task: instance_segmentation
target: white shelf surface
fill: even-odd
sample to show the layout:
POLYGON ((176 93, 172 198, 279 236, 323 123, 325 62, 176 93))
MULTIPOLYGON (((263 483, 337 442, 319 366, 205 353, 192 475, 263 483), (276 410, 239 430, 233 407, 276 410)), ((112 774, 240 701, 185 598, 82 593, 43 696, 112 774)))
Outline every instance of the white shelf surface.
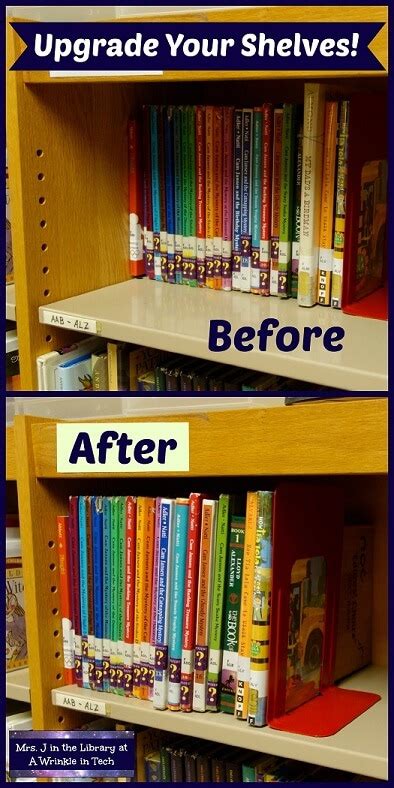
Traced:
POLYGON ((342 311, 316 306, 310 309, 300 308, 294 299, 265 298, 238 292, 213 291, 152 281, 145 279, 131 280, 40 307, 39 312, 40 321, 50 325, 50 313, 57 313, 71 318, 96 322, 96 332, 109 339, 134 343, 263 372, 284 376, 347 390, 387 391, 387 323, 383 321, 346 315, 342 311), (342 351, 331 352, 324 349, 321 339, 313 341, 310 353, 298 348, 291 352, 278 351, 273 337, 269 338, 266 352, 257 350, 258 338, 254 341, 255 349, 249 352, 240 352, 232 347, 225 352, 213 353, 208 348, 209 320, 224 319, 231 323, 233 332, 242 326, 252 326, 257 331, 262 320, 269 317, 279 319, 279 328, 289 325, 297 328, 302 337, 304 326, 320 326, 324 331, 332 326, 341 326, 345 331, 342 351))
POLYGON ((15 293, 15 285, 12 283, 6 285, 6 320, 16 321, 15 293))
POLYGON ((269 728, 255 729, 229 715, 209 712, 203 714, 194 712, 188 713, 155 710, 151 702, 83 689, 73 685, 52 690, 52 700, 55 705, 92 712, 128 723, 133 723, 249 749, 264 753, 301 760, 327 767, 332 767, 374 778, 387 779, 387 673, 385 669, 372 666, 341 682, 343 687, 380 693, 382 699, 366 712, 332 737, 316 738, 280 732, 269 728))
POLYGON ((6 674, 6 697, 15 700, 30 703, 30 687, 29 668, 22 668, 6 674))

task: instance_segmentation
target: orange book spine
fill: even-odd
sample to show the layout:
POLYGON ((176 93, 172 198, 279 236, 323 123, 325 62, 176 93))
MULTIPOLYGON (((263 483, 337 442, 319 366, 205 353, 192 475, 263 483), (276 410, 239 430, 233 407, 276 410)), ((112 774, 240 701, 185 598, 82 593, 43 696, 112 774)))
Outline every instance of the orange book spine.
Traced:
POLYGON ((74 683, 74 640, 72 608, 70 566, 68 544, 68 516, 58 516, 57 521, 60 588, 63 646, 63 673, 65 685, 74 683))
POLYGON ((149 699, 150 679, 150 646, 151 624, 152 595, 153 573, 154 543, 156 499, 152 498, 147 498, 147 504, 146 515, 143 566, 142 589, 143 599, 142 606, 141 647, 141 673, 140 696, 143 699, 149 699))
POLYGON ((214 107, 213 134, 213 175, 214 179, 213 186, 213 231, 214 235, 213 242, 213 272, 214 280, 213 285, 214 289, 221 289, 222 283, 222 246, 223 202, 223 109, 220 107, 214 107))
POLYGON ((143 193, 142 172, 141 168, 142 156, 141 135, 139 126, 137 120, 131 119, 128 127, 129 135, 129 270, 131 277, 135 277, 142 276, 145 272, 143 253, 143 229, 142 225, 143 209, 143 193))
POLYGON ((147 518, 148 499, 143 497, 137 497, 136 548, 135 598, 134 625, 134 653, 133 676, 133 686, 132 693, 134 697, 141 698, 141 648, 143 628, 144 592, 143 580, 144 572, 145 538, 145 534, 147 518))
POLYGON ((250 673, 250 662, 252 630, 253 593, 254 583, 255 549, 257 518, 257 510, 258 500, 257 493, 250 492, 247 496, 243 572, 242 581, 239 638, 237 681, 235 712, 235 716, 240 719, 247 719, 248 709, 250 673))
POLYGON ((206 711, 206 697, 208 662, 208 644, 210 617, 213 564, 213 551, 215 536, 216 512, 216 501, 204 499, 202 507, 200 554, 200 560, 197 609, 196 640, 194 666, 193 711, 206 711))
POLYGON ((325 117, 322 186, 322 194, 320 228, 319 257, 318 298, 318 303, 324 305, 330 305, 333 250, 334 220, 334 204, 337 138, 338 102, 328 101, 325 106, 325 117))
POLYGON ((205 115, 206 119, 206 155, 205 159, 206 175, 206 249, 206 286, 212 289, 214 288, 214 260, 213 256, 214 234, 214 114, 215 108, 211 106, 207 106, 205 115))

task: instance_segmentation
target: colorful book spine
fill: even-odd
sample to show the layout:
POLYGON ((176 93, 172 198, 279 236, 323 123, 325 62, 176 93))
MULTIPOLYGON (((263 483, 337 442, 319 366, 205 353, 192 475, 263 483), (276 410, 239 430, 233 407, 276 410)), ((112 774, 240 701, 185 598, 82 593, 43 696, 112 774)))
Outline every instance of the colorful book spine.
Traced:
POLYGON ((111 498, 105 497, 103 503, 103 691, 109 691, 110 687, 110 662, 111 620, 111 525, 112 513, 111 498))
POLYGON ((235 715, 238 719, 247 719, 248 707, 250 672, 250 657, 251 639, 253 594, 256 532, 257 520, 257 493, 249 492, 247 497, 244 556, 242 586, 240 619, 239 642, 235 715))
POLYGON ((169 636, 169 672, 168 695, 168 708, 175 711, 180 710, 181 690, 182 635, 185 583, 185 579, 189 510, 190 504, 189 499, 176 499, 175 506, 175 517, 174 534, 172 542, 171 576, 170 589, 169 636))
POLYGON ((263 120, 262 161, 261 192, 261 221, 260 244, 260 294, 267 297, 270 293, 270 272, 271 250, 271 209, 272 165, 273 133, 273 113, 272 104, 268 103, 264 103, 262 108, 263 120))
POLYGON ((174 132, 173 107, 169 106, 164 109, 164 126, 165 148, 165 174, 166 196, 167 247, 167 281, 174 284, 176 280, 175 271, 175 210, 174 187, 174 132))
POLYGON ((111 520, 110 543, 111 578, 110 595, 110 614, 111 618, 110 639, 110 691, 115 692, 117 680, 118 656, 119 624, 119 613, 120 611, 118 603, 119 585, 119 501, 118 497, 111 498, 111 520))
POLYGON ((233 107, 223 107, 223 206, 222 229, 222 251, 221 278, 223 290, 230 291, 232 287, 231 262, 232 244, 232 203, 233 181, 233 121, 234 111, 233 107))
POLYGON ((260 294, 260 243, 261 221, 261 199, 262 177, 262 137, 263 121, 262 108, 256 107, 253 112, 253 144, 252 167, 252 213, 251 232, 252 238, 251 261, 251 293, 260 294))
POLYGON ((207 708, 212 711, 219 711, 219 689, 222 664, 222 630, 226 564, 230 507, 230 496, 222 493, 219 498, 216 535, 214 551, 214 565, 211 570, 212 574, 212 598, 210 615, 208 644, 209 648, 208 659, 207 691, 206 700, 207 708))
POLYGON ((135 118, 129 121, 128 133, 129 131, 129 256, 130 276, 135 277, 143 275, 144 271, 143 236, 143 230, 142 226, 143 216, 143 200, 141 150, 141 132, 138 121, 135 118))
POLYGON ((86 499, 86 524, 87 546, 88 587, 87 591, 88 597, 88 663, 89 685, 91 689, 95 689, 95 642, 94 619, 94 587, 93 564, 93 547, 92 524, 92 500, 89 495, 86 499))
POLYGON ((292 247, 291 282, 291 294, 292 298, 297 298, 298 292, 298 278, 299 260, 300 238, 301 206, 302 170, 303 132, 303 115, 299 107, 297 120, 296 141, 296 154, 295 167, 294 190, 293 234, 292 247))
POLYGON ((269 654, 272 570, 272 516, 273 492, 257 492, 258 503, 255 553, 251 642, 251 660, 248 714, 248 723, 256 728, 266 725, 266 719, 269 673, 269 654))
POLYGON ((144 160, 143 183, 144 238, 144 252, 145 272, 148 278, 155 279, 154 268, 154 252, 153 229, 152 200, 152 193, 151 182, 152 178, 151 159, 151 135, 150 106, 144 105, 142 110, 143 116, 143 154, 144 160))
POLYGON ((242 193, 241 189, 242 179, 242 109, 235 109, 234 114, 234 166, 233 189, 233 225, 232 248, 232 290, 241 290, 241 255, 242 251, 241 238, 241 213, 242 193))
POLYGON ((270 295, 278 296, 278 280, 279 246, 280 214, 281 165, 282 140, 283 124, 283 108, 274 109, 273 149, 272 184, 271 213, 271 255, 270 278, 270 295))
POLYGON ((214 233, 214 114, 215 108, 212 106, 206 106, 205 110, 206 124, 206 146, 205 153, 206 175, 206 273, 206 286, 212 289, 214 288, 214 264, 213 255, 214 233))
POLYGON ((136 520, 137 498, 130 496, 126 497, 126 533, 125 556, 125 609, 124 640, 124 694, 129 697, 132 693, 133 669, 134 645, 134 611, 135 589, 136 534, 136 520))
POLYGON ((124 639, 125 625, 125 596, 126 574, 126 497, 120 496, 118 506, 118 529, 119 551, 119 563, 118 576, 119 580, 118 593, 118 630, 117 653, 116 680, 115 691, 119 694, 124 694, 124 667, 125 645, 124 639))
POLYGON ((215 107, 213 121, 213 226, 213 280, 213 285, 214 289, 221 289, 222 285, 222 250, 223 228, 223 111, 221 107, 215 107))
POLYGON ((92 524, 93 562, 94 609, 94 632, 95 658, 94 684, 96 690, 103 690, 103 500, 101 496, 91 498, 92 524))
POLYGON ((198 286, 204 286, 206 275, 205 248, 206 228, 205 201, 205 180, 206 176, 205 167, 205 108, 197 105, 196 110, 196 203, 197 225, 197 247, 196 270, 196 278, 198 286))
POLYGON ((183 246, 183 198, 182 153, 181 107, 175 107, 173 112, 174 130, 174 180, 175 214, 175 279, 176 283, 182 284, 183 278, 182 266, 183 246))
POLYGON ((180 107, 181 143, 182 199, 182 284, 189 284, 189 270, 188 270, 190 255, 190 233, 189 220, 190 216, 189 207, 189 201, 190 197, 189 190, 189 168, 190 164, 188 160, 188 141, 187 137, 188 133, 187 107, 180 107))
POLYGON ((156 502, 154 498, 147 498, 146 519, 144 533, 144 553, 143 564, 142 591, 143 609, 141 635, 140 689, 140 697, 143 699, 148 699, 150 695, 150 654, 151 620, 152 592, 153 572, 154 543, 155 533, 155 520, 156 502))
POLYGON ((318 304, 330 306, 332 268, 333 252, 334 220, 335 173, 336 169, 337 128, 338 114, 338 102, 328 101, 325 106, 324 147, 323 151, 321 207, 318 288, 318 304))
POLYGON ((240 614, 245 534, 245 518, 233 516, 231 522, 226 577, 224 615, 223 620, 223 650, 221 680, 220 711, 234 715, 237 680, 237 672, 240 614))
POLYGON ((242 169, 241 192, 241 278, 240 290, 244 292, 250 292, 251 286, 251 218, 252 176, 253 142, 253 110, 249 109, 243 109, 242 134, 242 169))
POLYGON ((167 236, 166 190, 166 160, 165 137, 166 107, 161 105, 158 109, 158 137, 159 159, 159 177, 160 199, 160 254, 161 276, 163 281, 167 282, 168 253, 167 236))
POLYGON ((338 133, 338 154, 336 188, 336 198, 333 263, 332 282, 331 306, 335 308, 341 308, 342 302, 343 263, 345 232, 345 223, 347 188, 349 117, 350 101, 341 101, 338 133))
POLYGON ((154 278, 157 280, 162 280, 160 249, 160 239, 161 219, 160 212, 161 208, 160 203, 160 182, 159 159, 159 141, 158 118, 158 107, 154 106, 150 106, 150 127, 151 149, 151 178, 152 200, 153 248, 154 246, 154 278))
POLYGON ((189 519, 187 541, 185 588, 182 647, 181 680, 181 711, 192 712, 194 667, 194 655, 196 627, 197 596, 200 548, 202 494, 193 492, 190 496, 189 519))
POLYGON ((153 552, 152 596, 151 619, 150 652, 150 665, 149 688, 149 698, 153 701, 154 687, 155 659, 155 654, 157 631, 157 604, 159 576, 160 548, 160 534, 161 524, 160 520, 161 514, 161 499, 156 497, 155 512, 155 526, 153 552))
POLYGON ((69 536, 70 558, 70 566, 72 567, 71 582, 72 605, 73 617, 74 639, 74 660, 75 680, 78 686, 82 686, 82 648, 81 625, 80 590, 80 569, 79 546, 79 521, 78 500, 78 496, 69 496, 69 536))
POLYGON ((160 535, 158 589, 157 594, 157 612, 154 685, 153 706, 158 709, 167 709, 168 693, 168 649, 169 627, 170 576, 171 568, 171 542, 173 534, 174 501, 162 498, 160 502, 160 535))
POLYGON ((84 497, 80 496, 78 500, 79 543, 79 559, 80 593, 81 625, 82 651, 82 686, 89 689, 88 650, 89 619, 88 614, 88 565, 87 542, 86 502, 84 497))
POLYGON ((283 113, 283 120, 281 166, 280 210, 279 225, 279 246, 278 269, 278 296, 286 298, 290 295, 291 287, 291 267, 292 245, 293 192, 295 145, 295 126, 296 108, 294 104, 284 104, 283 113))
POLYGON ((62 628, 64 679, 64 684, 72 684, 74 680, 74 635, 72 625, 72 617, 71 579, 68 538, 69 516, 57 516, 57 523, 59 564, 62 628))
POLYGON ((194 668, 193 711, 206 711, 207 678, 208 668, 208 645, 212 590, 212 580, 217 521, 217 501, 204 499, 202 506, 202 517, 200 551, 200 557, 197 610, 196 637, 194 668))
POLYGON ((298 305, 306 307, 313 306, 317 301, 317 289, 320 224, 322 180, 323 146, 324 138, 324 97, 325 89, 322 84, 312 83, 306 83, 304 88, 303 155, 301 201, 300 250, 298 285, 298 305))
POLYGON ((196 266, 197 254, 197 224, 196 201, 196 144, 195 135, 196 131, 195 116, 195 106, 190 106, 186 108, 187 118, 187 157, 189 164, 188 206, 189 218, 189 253, 188 276, 188 282, 190 286, 197 286, 196 266))

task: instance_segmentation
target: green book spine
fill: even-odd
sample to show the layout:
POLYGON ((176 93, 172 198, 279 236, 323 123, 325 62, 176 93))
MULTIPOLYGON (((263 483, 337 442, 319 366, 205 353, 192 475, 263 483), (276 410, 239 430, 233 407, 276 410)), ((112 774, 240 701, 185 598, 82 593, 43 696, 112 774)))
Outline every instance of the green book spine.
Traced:
POLYGON ((231 521, 225 584, 225 597, 223 623, 223 642, 220 707, 221 711, 233 714, 235 707, 235 693, 237 681, 238 641, 239 634, 240 610, 245 531, 245 518, 232 516, 231 521))
POLYGON ((278 274, 278 295, 285 298, 290 295, 291 287, 292 232, 294 164, 295 152, 295 126, 296 106, 292 104, 284 104, 283 117, 281 168, 280 207, 279 230, 279 251, 278 274))
POLYGON ((209 649, 207 695, 207 708, 213 711, 218 711, 219 705, 219 683, 222 661, 222 649, 221 651, 223 612, 228 533, 230 506, 230 496, 222 493, 219 498, 217 531, 216 532, 215 556, 213 574, 209 637, 208 641, 209 649))
POLYGON ((242 781, 243 783, 250 782, 256 782, 256 768, 252 765, 246 764, 242 764, 242 781))
POLYGON ((171 782, 171 764, 170 753, 166 745, 162 745, 160 749, 161 778, 161 782, 171 782))
POLYGON ((118 590, 118 632, 117 655, 117 667, 116 690, 116 694, 124 694, 124 668, 125 646, 124 638, 125 616, 125 599, 124 595, 125 589, 125 572, 126 568, 125 564, 126 546, 125 540, 126 536, 126 501, 125 497, 120 497, 118 507, 118 543, 119 547, 118 554, 119 559, 118 590))
POLYGON ((196 200, 196 145, 195 122, 195 107, 191 106, 187 108, 188 118, 188 150, 189 172, 189 218, 190 240, 189 284, 192 286, 197 286, 197 268, 196 264, 197 256, 197 220, 196 211, 197 207, 196 200))
POLYGON ((189 189, 190 183, 190 163, 188 159, 189 152, 188 139, 188 116, 187 107, 181 107, 181 143, 182 165, 182 230, 183 234, 182 245, 182 280, 183 284, 189 284, 190 237, 190 226, 189 222, 190 216, 190 193, 189 189))
POLYGON ((111 498, 111 540, 110 544, 111 556, 111 599, 110 606, 111 628, 110 659, 110 691, 114 692, 116 688, 118 645, 119 619, 119 607, 118 603, 119 583, 119 531, 118 527, 119 515, 119 498, 111 498))

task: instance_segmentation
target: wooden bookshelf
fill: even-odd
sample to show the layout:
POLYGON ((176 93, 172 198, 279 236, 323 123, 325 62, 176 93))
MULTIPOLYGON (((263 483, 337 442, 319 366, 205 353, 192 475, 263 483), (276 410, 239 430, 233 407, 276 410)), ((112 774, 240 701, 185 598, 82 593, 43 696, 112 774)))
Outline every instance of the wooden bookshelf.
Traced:
MULTIPOLYGON (((263 308, 260 299, 235 293, 204 293, 204 306, 200 308, 200 294, 185 293, 185 288, 161 288, 158 283, 128 282, 127 141, 127 119, 143 103, 219 102, 231 81, 231 101, 254 102, 256 91, 276 101, 300 101, 305 79, 323 79, 339 96, 361 90, 387 90, 387 7, 275 7, 198 11, 170 16, 175 21, 298 21, 377 21, 385 23, 370 47, 385 67, 381 72, 336 73, 304 72, 187 72, 168 72, 156 77, 51 78, 47 72, 8 72, 7 134, 12 213, 15 296, 18 307, 18 331, 22 390, 37 389, 36 356, 65 345, 77 334, 44 324, 42 309, 65 302, 71 315, 78 315, 90 308, 105 325, 102 335, 112 339, 121 335, 132 341, 142 341, 177 352, 188 352, 205 359, 209 318, 224 309, 235 322, 244 321, 244 313, 250 311, 255 323, 255 313, 263 308), (164 299, 171 300, 171 314, 167 318, 156 306, 164 299), (187 333, 185 306, 199 318, 187 333), (108 298, 120 297, 122 325, 117 318, 117 302, 109 309, 108 298), (145 316, 141 324, 136 318, 143 308, 145 316)), ((305 365, 295 356, 286 373, 325 385, 341 386, 346 389, 383 390, 387 388, 385 359, 387 344, 385 325, 379 321, 350 317, 335 310, 316 307, 312 310, 299 309, 295 319, 295 304, 276 305, 270 298, 269 309, 273 314, 278 308, 298 323, 311 320, 329 325, 346 324, 346 349, 340 359, 322 361, 317 352, 305 365)), ((262 359, 246 359, 244 354, 221 359, 243 366, 282 373, 286 366, 279 352, 262 359)), ((11 66, 21 50, 22 42, 8 24, 8 61, 11 66)), ((149 21, 169 20, 169 15, 151 15, 137 19, 149 21)))
POLYGON ((16 469, 15 446, 15 439, 14 430, 12 426, 8 426, 6 432, 6 480, 16 480, 16 469))

